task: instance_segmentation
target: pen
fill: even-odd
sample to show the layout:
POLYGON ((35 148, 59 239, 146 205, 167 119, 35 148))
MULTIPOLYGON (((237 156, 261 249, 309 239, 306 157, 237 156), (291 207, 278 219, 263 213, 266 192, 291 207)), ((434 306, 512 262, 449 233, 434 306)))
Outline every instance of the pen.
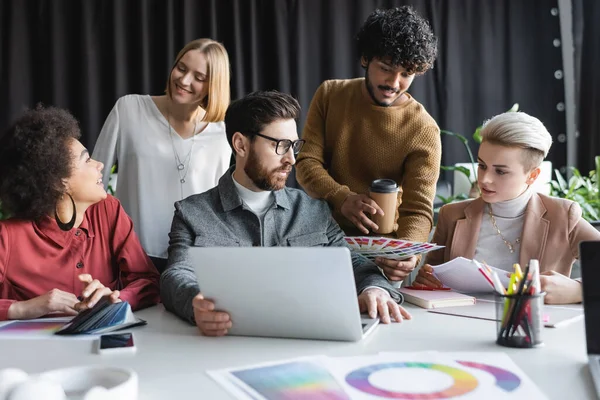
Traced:
POLYGON ((490 277, 488 276, 486 272, 484 272, 483 268, 479 267, 478 269, 481 274, 483 275, 487 282, 491 285, 494 290, 496 289, 494 284, 490 277))

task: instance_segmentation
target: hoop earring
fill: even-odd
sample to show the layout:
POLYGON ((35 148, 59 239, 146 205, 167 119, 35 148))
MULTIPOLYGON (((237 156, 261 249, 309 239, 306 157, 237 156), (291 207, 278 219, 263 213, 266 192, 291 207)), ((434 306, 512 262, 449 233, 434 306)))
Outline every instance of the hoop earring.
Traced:
POLYGON ((74 200, 71 195, 67 193, 71 201, 73 210, 73 214, 71 220, 66 223, 63 223, 60 219, 57 212, 55 206, 55 218, 58 225, 61 230, 65 231, 69 231, 74 227, 77 213, 76 212, 76 206, 74 200))

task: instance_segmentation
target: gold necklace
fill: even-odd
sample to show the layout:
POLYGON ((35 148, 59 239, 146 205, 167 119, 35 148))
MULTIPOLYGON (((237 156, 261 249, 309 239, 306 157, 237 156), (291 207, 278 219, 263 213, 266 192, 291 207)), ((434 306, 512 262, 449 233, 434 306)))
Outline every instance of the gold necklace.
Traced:
POLYGON ((492 212, 491 204, 488 204, 489 215, 493 226, 495 228, 497 235, 499 235, 502 240, 508 248, 510 252, 510 253, 514 253, 515 249, 515 248, 520 242, 520 238, 517 238, 514 245, 503 236, 499 228, 498 227, 495 219, 492 212))

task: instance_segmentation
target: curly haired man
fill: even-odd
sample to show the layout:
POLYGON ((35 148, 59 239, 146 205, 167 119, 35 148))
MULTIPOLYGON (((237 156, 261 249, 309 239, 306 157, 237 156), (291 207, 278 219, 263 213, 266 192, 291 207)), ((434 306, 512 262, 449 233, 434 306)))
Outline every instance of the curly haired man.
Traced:
MULTIPOLYGON (((432 67, 437 53, 437 42, 428 23, 411 8, 405 7, 373 11, 356 36, 361 65, 365 70, 364 78, 344 80, 329 80, 322 83, 312 99, 302 137, 306 142, 297 160, 297 179, 311 197, 325 199, 333 209, 333 216, 347 235, 367 234, 378 227, 368 216, 383 212, 379 205, 367 196, 369 185, 374 179, 385 178, 395 180, 400 186, 394 238, 426 242, 433 223, 433 203, 441 156, 441 140, 438 126, 422 105, 407 92, 415 77, 424 73, 432 67)), ((376 262, 390 281, 401 281, 413 270, 418 260, 413 257, 403 261, 380 259, 376 262)))

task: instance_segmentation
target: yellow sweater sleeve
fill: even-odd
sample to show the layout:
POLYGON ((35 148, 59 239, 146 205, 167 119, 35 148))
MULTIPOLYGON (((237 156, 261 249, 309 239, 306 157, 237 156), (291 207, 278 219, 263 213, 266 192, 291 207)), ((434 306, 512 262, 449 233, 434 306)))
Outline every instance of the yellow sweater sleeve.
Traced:
POLYGON ((327 94, 330 81, 325 81, 318 88, 310 104, 302 136, 306 142, 297 158, 296 171, 296 178, 308 194, 312 197, 325 200, 338 211, 348 195, 354 194, 347 185, 343 185, 335 181, 327 169, 325 140, 326 134, 326 118, 328 110, 328 103, 327 94))

